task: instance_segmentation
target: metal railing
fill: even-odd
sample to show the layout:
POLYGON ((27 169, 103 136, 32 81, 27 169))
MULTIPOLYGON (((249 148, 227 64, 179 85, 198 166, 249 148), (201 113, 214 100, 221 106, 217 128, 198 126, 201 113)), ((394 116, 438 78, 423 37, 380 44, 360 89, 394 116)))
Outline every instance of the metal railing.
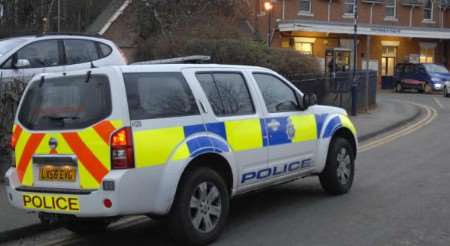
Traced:
MULTIPOLYGON (((305 93, 313 93, 317 95, 319 104, 337 106, 346 109, 349 113, 351 110, 351 105, 352 101, 351 90, 353 82, 353 76, 352 72, 339 72, 334 75, 312 74, 302 74, 286 76, 295 86, 305 93)), ((376 105, 377 79, 377 73, 373 71, 366 72, 361 70, 356 73, 355 81, 357 88, 357 108, 359 112, 364 111, 376 105)))

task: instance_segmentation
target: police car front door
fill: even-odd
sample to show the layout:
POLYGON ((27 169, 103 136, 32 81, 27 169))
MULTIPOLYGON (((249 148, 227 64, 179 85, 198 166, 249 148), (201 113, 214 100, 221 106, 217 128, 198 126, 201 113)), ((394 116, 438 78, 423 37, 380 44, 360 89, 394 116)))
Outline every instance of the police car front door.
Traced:
POLYGON ((271 178, 275 178, 302 172, 306 172, 312 168, 317 141, 317 133, 315 116, 307 110, 303 111, 300 106, 299 99, 296 92, 286 83, 280 78, 274 75, 265 73, 254 73, 253 76, 260 89, 264 101, 266 105, 266 111, 263 123, 267 130, 267 138, 268 160, 270 171, 266 174, 271 178))

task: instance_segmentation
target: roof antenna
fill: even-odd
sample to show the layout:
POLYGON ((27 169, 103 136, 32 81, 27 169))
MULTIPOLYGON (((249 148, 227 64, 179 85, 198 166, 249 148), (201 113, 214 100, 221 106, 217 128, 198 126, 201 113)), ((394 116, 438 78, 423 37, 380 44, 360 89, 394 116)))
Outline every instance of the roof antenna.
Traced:
POLYGON ((96 67, 93 62, 93 58, 92 58, 90 53, 88 53, 89 57, 89 60, 91 69, 97 68, 96 67))
POLYGON ((90 81, 92 72, 93 71, 89 70, 86 75, 85 83, 88 83, 90 81))
POLYGON ((39 82, 39 87, 42 87, 45 81, 45 76, 41 76, 40 83, 39 82))

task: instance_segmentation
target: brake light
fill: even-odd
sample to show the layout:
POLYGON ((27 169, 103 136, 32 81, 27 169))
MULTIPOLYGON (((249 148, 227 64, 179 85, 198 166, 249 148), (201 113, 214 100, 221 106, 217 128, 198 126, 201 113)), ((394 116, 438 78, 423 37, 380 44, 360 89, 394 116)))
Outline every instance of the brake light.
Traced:
POLYGON ((111 138, 111 165, 112 169, 123 169, 134 168, 134 154, 131 129, 132 128, 126 127, 122 128, 114 133, 111 138))

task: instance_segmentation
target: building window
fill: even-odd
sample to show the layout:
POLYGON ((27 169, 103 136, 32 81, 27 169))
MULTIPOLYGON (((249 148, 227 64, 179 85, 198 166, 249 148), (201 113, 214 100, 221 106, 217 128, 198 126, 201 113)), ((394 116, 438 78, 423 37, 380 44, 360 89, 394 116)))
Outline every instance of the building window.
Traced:
POLYGON ((420 60, 419 58, 420 63, 434 63, 434 53, 435 49, 432 47, 421 47, 420 50, 420 60))
POLYGON ((394 19, 396 16, 396 0, 386 0, 385 11, 385 17, 387 18, 394 19))
POLYGON ((433 9, 434 7, 433 0, 427 0, 425 1, 424 12, 424 20, 433 20, 433 9))
POLYGON ((397 48, 398 47, 392 46, 383 46, 382 48, 381 67, 381 75, 384 76, 393 76, 396 62, 397 48))
POLYGON ((352 15, 353 17, 355 10, 355 0, 344 0, 344 15, 352 15))
POLYGON ((313 48, 313 44, 311 43, 300 42, 296 42, 295 45, 295 50, 296 50, 303 54, 308 55, 312 55, 313 48))
POLYGON ((315 40, 315 38, 301 37, 295 37, 294 40, 294 49, 299 52, 305 55, 312 55, 313 53, 313 47, 315 40))
POLYGON ((311 0, 300 0, 300 13, 311 13, 311 0))

